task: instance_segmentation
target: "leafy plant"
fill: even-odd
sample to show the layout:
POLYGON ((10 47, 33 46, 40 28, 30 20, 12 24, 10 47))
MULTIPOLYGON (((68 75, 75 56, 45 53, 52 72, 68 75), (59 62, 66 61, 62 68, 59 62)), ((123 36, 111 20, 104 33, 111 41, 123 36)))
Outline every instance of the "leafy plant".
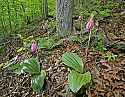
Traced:
POLYGON ((113 2, 113 0, 108 0, 105 2, 104 0, 104 2, 100 0, 75 0, 74 3, 75 7, 74 10, 75 8, 75 13, 73 14, 80 15, 81 15, 85 17, 85 18, 89 17, 90 13, 93 11, 97 12, 98 14, 95 16, 98 17, 97 19, 109 16, 111 15, 111 12, 114 6, 118 6, 118 4, 113 2))
POLYGON ((63 42, 63 39, 58 40, 58 39, 51 37, 45 37, 43 38, 39 38, 38 41, 39 48, 44 49, 44 48, 51 49, 59 45, 63 42))
POLYGON ((104 38, 103 33, 98 33, 98 37, 95 47, 95 49, 100 51, 103 52, 107 50, 104 43, 104 38))
POLYGON ((35 58, 30 58, 32 59, 24 60, 25 61, 21 63, 21 64, 23 68, 21 69, 25 72, 27 72, 32 75, 37 75, 38 74, 39 76, 40 72, 40 66, 38 62, 35 58))
POLYGON ((82 43, 83 40, 82 37, 78 36, 71 36, 70 40, 74 42, 77 42, 82 43))
POLYGON ((109 61, 115 60, 117 57, 117 55, 112 54, 114 53, 108 52, 107 52, 104 57, 106 58, 104 59, 107 59, 109 61))
POLYGON ((54 44, 54 40, 52 39, 50 39, 47 37, 43 38, 39 38, 38 40, 38 44, 41 49, 46 48, 50 49, 50 47, 51 49, 54 44))
POLYGON ((107 9, 106 9, 102 11, 99 11, 99 15, 102 17, 105 17, 110 16, 111 12, 111 10, 107 9))
POLYGON ((91 79, 91 75, 90 72, 86 72, 85 74, 84 65, 81 58, 75 53, 69 53, 71 52, 67 53, 64 53, 62 56, 62 62, 69 67, 70 67, 70 72, 68 76, 68 80, 70 89, 75 93, 78 92, 81 87, 86 85, 86 84, 90 83, 91 79))
POLYGON ((30 59, 24 60, 23 62, 19 64, 15 64, 11 65, 11 67, 15 72, 19 74, 22 73, 26 72, 27 73, 31 74, 32 78, 31 79, 31 83, 33 90, 37 92, 41 92, 43 88, 44 82, 46 76, 46 72, 44 70, 40 70, 40 65, 37 60, 38 59, 32 58, 30 59))

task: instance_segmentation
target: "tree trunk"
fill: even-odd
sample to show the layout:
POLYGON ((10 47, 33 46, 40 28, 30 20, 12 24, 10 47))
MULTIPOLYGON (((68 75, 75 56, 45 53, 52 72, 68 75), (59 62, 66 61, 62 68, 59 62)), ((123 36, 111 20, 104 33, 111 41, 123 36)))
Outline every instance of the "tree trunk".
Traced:
POLYGON ((67 35, 71 34, 72 30, 72 18, 73 4, 73 0, 57 0, 57 32, 59 36, 63 37, 67 35))

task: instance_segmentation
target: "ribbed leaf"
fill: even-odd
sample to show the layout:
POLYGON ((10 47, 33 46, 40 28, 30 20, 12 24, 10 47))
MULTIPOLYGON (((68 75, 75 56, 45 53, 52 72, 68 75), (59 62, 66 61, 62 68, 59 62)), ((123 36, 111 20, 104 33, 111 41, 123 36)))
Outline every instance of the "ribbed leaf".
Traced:
POLYGON ((39 38, 38 41, 39 42, 39 46, 41 49, 44 48, 51 49, 55 43, 54 39, 53 38, 49 38, 48 37, 44 38, 39 38))
POLYGON ((28 59, 21 63, 22 67, 23 67, 22 70, 27 72, 31 74, 32 75, 36 74, 40 74, 40 66, 37 59, 33 58, 29 59, 28 59))
POLYGON ((82 74, 79 73, 75 71, 71 71, 71 72, 68 76, 68 80, 70 89, 75 93, 79 91, 80 88, 88 83, 90 83, 91 79, 91 76, 90 72, 89 72, 82 74))
POLYGON ((81 58, 75 53, 64 53, 62 57, 62 62, 66 65, 70 67, 79 72, 83 73, 84 71, 84 66, 81 58))
POLYGON ((23 66, 19 64, 13 64, 10 66, 15 73, 20 74, 21 74, 21 69, 22 71, 23 66))
POLYGON ((41 74, 39 75, 35 75, 32 77, 31 84, 34 91, 38 92, 42 91, 43 86, 44 84, 44 80, 46 76, 46 74, 44 70, 41 70, 41 74))
POLYGON ((38 41, 39 46, 41 49, 45 48, 49 48, 49 43, 47 38, 39 38, 38 41))
POLYGON ((63 44, 63 40, 57 40, 53 37, 47 37, 45 38, 39 38, 38 40, 39 44, 38 42, 40 48, 43 49, 44 48, 51 49, 61 44, 62 42, 63 44))

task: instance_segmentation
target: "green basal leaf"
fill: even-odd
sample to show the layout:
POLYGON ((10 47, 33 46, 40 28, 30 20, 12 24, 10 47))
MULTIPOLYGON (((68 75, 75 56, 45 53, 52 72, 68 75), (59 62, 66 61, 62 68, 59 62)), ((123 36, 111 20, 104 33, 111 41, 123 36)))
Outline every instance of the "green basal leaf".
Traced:
POLYGON ((85 72, 84 71, 84 65, 81 58, 75 53, 64 53, 62 57, 62 62, 66 65, 81 73, 85 72))
POLYGON ((39 38, 38 41, 39 46, 42 50, 44 48, 51 49, 57 46, 58 45, 59 45, 64 41, 62 40, 57 40, 56 42, 55 38, 51 37, 50 38, 48 37, 44 38, 39 38))
POLYGON ((75 71, 71 71, 71 72, 68 76, 68 80, 70 89, 75 93, 79 91, 81 87, 86 85, 86 84, 90 83, 91 79, 91 75, 90 72, 87 72, 83 74, 81 74, 75 71))
POLYGON ((52 45, 51 40, 49 40, 46 38, 40 38, 39 40, 38 38, 38 43, 40 48, 43 49, 44 48, 48 48, 49 49, 52 45))
POLYGON ((31 74, 32 75, 36 74, 40 74, 40 66, 37 59, 33 58, 29 59, 28 59, 21 63, 22 67, 23 66, 22 70, 25 72, 27 72, 31 74))
POLYGON ((23 66, 19 64, 13 64, 10 66, 15 73, 20 74, 21 74, 21 73, 23 66))
POLYGON ((46 76, 46 72, 43 70, 40 71, 40 64, 39 64, 37 59, 33 58, 29 59, 28 59, 23 62, 20 64, 15 64, 11 65, 11 68, 17 73, 27 72, 31 74, 32 76, 31 84, 34 91, 38 92, 42 91, 42 89, 44 84, 44 80, 46 76))
POLYGON ((44 84, 44 80, 46 76, 46 72, 43 70, 41 70, 41 74, 39 75, 34 75, 32 78, 31 83, 33 90, 37 92, 41 92, 44 84))

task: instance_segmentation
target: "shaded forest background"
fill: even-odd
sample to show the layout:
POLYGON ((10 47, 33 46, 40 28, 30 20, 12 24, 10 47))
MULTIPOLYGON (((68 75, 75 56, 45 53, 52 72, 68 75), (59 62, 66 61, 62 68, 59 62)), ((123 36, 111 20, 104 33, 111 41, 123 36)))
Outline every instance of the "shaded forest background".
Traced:
MULTIPOLYGON (((12 33, 19 33, 22 28, 23 30, 24 26, 25 26, 32 23, 33 22, 35 22, 41 19, 42 19, 45 14, 44 11, 44 1, 47 1, 45 0, 1 0, 0 3, 0 36, 4 36, 8 35, 12 33)), ((74 10, 73 12, 74 16, 82 15, 84 18, 85 21, 89 15, 94 11, 95 11, 99 14, 95 17, 99 19, 101 19, 98 17, 103 17, 110 16, 112 10, 118 7, 123 5, 123 3, 112 2, 114 1, 112 0, 78 0, 74 0, 74 10)), ((56 17, 56 0, 48 0, 48 15, 51 17, 56 17)))

